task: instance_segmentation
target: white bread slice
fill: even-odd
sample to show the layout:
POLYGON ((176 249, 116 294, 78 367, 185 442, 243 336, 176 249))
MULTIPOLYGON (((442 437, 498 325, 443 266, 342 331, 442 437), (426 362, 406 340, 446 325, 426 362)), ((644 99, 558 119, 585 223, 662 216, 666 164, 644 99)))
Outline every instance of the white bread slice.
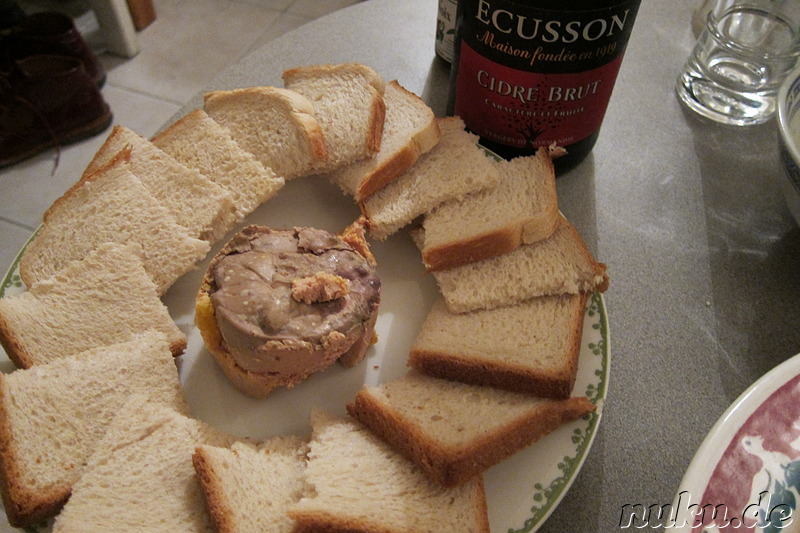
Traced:
POLYGON ((139 397, 133 397, 113 420, 103 440, 88 461, 80 480, 74 485, 71 497, 55 521, 53 533, 103 533, 111 531, 162 531, 213 532, 213 528, 206 512, 192 463, 192 454, 198 445, 230 446, 237 440, 215 430, 202 422, 184 415, 175 410, 145 402, 139 397))
POLYGON ((559 215, 554 168, 548 149, 544 147, 537 150, 535 155, 497 162, 501 177, 497 186, 441 205, 425 216, 423 224, 424 231, 423 262, 428 270, 443 270, 497 256, 509 252, 524 243, 532 243, 550 236, 558 225, 559 215))
POLYGON ((436 118, 441 134, 441 140, 434 148, 420 157, 416 164, 398 178, 365 200, 360 205, 362 212, 368 219, 370 236, 382 240, 409 224, 418 217, 427 213, 446 201, 459 199, 468 194, 495 186, 499 180, 499 172, 497 166, 478 145, 478 137, 464 129, 464 122, 458 117, 436 118))
POLYGON ((308 439, 297 436, 278 436, 256 445, 247 443, 235 443, 230 449, 205 445, 197 448, 193 456, 193 462, 209 515, 217 533, 292 533, 295 523, 286 513, 289 507, 301 499, 303 488, 302 474, 305 469, 308 439))
POLYGON ((317 411, 311 415, 312 434, 308 464, 304 476, 307 489, 304 498, 289 510, 289 515, 298 522, 298 533, 307 533, 323 531, 330 533, 400 533, 430 531, 445 533, 476 533, 489 531, 484 487, 482 477, 478 476, 458 487, 447 488, 427 478, 415 464, 398 453, 364 426, 353 419, 337 417, 328 413, 317 411))
POLYGON ((374 155, 380 148, 386 109, 383 97, 386 83, 372 68, 358 63, 342 63, 344 64, 304 66, 285 71, 282 76, 286 88, 300 93, 313 103, 315 114, 322 131, 329 159, 316 168, 316 172, 324 172, 374 155))
POLYGON ((0 489, 7 518, 16 527, 31 526, 56 514, 69 497, 72 486, 80 477, 84 464, 103 437, 106 427, 132 394, 144 394, 153 401, 185 409, 177 369, 165 338, 159 332, 151 331, 133 337, 130 341, 87 351, 28 369, 0 376, 0 489))
POLYGON ((360 161, 325 174, 327 178, 340 187, 344 192, 353 196, 357 202, 361 202, 396 179, 415 164, 420 156, 429 151, 439 142, 440 134, 433 112, 421 98, 404 88, 396 80, 387 83, 384 95, 386 114, 380 150, 374 157, 360 161))
POLYGON ((153 144, 186 166, 196 170, 228 191, 232 196, 237 222, 239 222, 256 208, 276 194, 283 186, 285 182, 283 178, 276 175, 272 169, 264 167, 252 154, 242 149, 231 137, 229 133, 200 108, 185 116, 151 139, 153 144))
POLYGON ((0 340, 9 357, 18 367, 25 368, 52 361, 93 348, 110 345, 129 340, 133 334, 155 329, 165 335, 174 356, 182 353, 186 346, 187 338, 172 320, 168 310, 159 298, 155 286, 145 271, 137 245, 108 243, 99 246, 82 260, 71 263, 52 278, 35 283, 25 292, 0 299, 0 340))
POLYGON ((412 346, 408 365, 427 375, 474 384, 491 386, 545 397, 566 399, 571 395, 577 372, 587 293, 535 297, 520 304, 466 313, 451 313, 441 297, 433 304, 412 346))
MULTIPOLYGON (((457 313, 513 305, 538 296, 598 291, 603 293, 608 287, 609 281, 606 271, 606 265, 595 260, 576 230, 562 215, 557 230, 547 239, 534 243, 523 245, 512 251, 496 257, 442 271, 433 272, 441 293, 444 297, 450 310, 457 313)), ((416 237, 417 246, 425 238, 416 237)))
POLYGON ((328 157, 322 131, 311 102, 300 94, 286 89, 274 87, 252 87, 223 91, 217 91, 206 94, 204 100, 204 109, 214 120, 227 129, 235 141, 245 150, 253 154, 262 164, 287 180, 308 174, 328 157))
POLYGON ((190 236, 214 243, 222 237, 235 223, 235 216, 233 199, 230 193, 195 170, 189 168, 155 146, 148 140, 126 127, 117 124, 84 173, 84 178, 109 162, 126 147, 130 148, 130 170, 150 192, 171 214, 177 223, 188 229, 190 236))
POLYGON ((86 464, 86 469, 89 470, 108 461, 115 450, 143 440, 157 429, 165 425, 177 425, 185 427, 197 442, 197 446, 205 444, 213 446, 230 447, 233 443, 248 440, 235 438, 200 420, 192 418, 186 405, 178 406, 155 402, 143 394, 133 394, 120 409, 107 428, 105 434, 86 464))
POLYGON ((476 476, 569 421, 573 421, 594 410, 595 406, 584 396, 562 400, 544 399, 535 396, 434 378, 413 373, 375 387, 364 387, 347 407, 350 413, 405 456, 409 458, 432 479, 445 486, 457 486, 474 480, 476 476))
POLYGON ((178 225, 166 208, 159 204, 137 177, 133 175, 127 162, 128 151, 124 151, 107 165, 78 183, 52 204, 45 215, 45 220, 34 239, 24 250, 19 266, 21 279, 29 286, 53 276, 72 261, 80 260, 98 246, 107 242, 138 243, 142 249, 145 269, 156 285, 159 294, 163 294, 179 277, 193 268, 208 253, 210 246, 208 242, 191 237, 185 227, 178 225))

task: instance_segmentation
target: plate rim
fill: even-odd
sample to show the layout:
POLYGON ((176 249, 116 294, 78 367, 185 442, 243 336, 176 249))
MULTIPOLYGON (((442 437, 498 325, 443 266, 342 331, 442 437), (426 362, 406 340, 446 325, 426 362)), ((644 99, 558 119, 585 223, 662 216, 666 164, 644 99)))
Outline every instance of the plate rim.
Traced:
MULTIPOLYGON (((747 387, 725 410, 715 422, 699 445, 680 481, 672 505, 673 510, 679 501, 682 493, 688 491, 690 495, 704 493, 716 467, 736 433, 755 411, 779 389, 800 374, 800 352, 772 368, 747 387)), ((675 529, 676 533, 693 530, 687 526, 675 529)))
POLYGON ((5 297, 7 289, 12 286, 17 287, 21 287, 24 285, 18 273, 15 273, 18 269, 19 264, 26 249, 36 236, 42 227, 41 225, 34 230, 16 255, 10 266, 7 268, 3 277, 0 281, 0 298, 5 297))
MULTIPOLYGON (((551 480, 547 487, 536 483, 534 494, 525 496, 533 500, 528 512, 529 516, 523 519, 520 527, 508 526, 507 533, 535 533, 544 525, 569 491, 583 467, 597 435, 609 386, 611 365, 610 358, 610 328, 604 295, 599 292, 592 292, 587 301, 584 318, 597 312, 597 321, 589 326, 598 330, 599 342, 586 344, 588 340, 582 335, 580 351, 587 349, 600 358, 595 374, 597 385, 590 397, 589 390, 584 391, 597 410, 577 421, 585 421, 585 426, 573 429, 572 440, 576 447, 574 453, 564 454, 557 466, 562 473, 551 480)), ((13 288, 21 293, 27 290, 19 275, 18 269, 21 258, 25 250, 41 229, 40 225, 22 247, 0 281, 0 298, 5 297, 8 289, 13 288)))
POLYGON ((542 488, 540 492, 544 493, 560 483, 554 496, 545 501, 544 505, 532 511, 533 515, 523 522, 523 527, 516 529, 509 529, 507 533, 534 533, 544 525, 569 491, 581 471, 597 435, 607 394, 611 366, 610 355, 610 332, 607 311, 603 294, 599 292, 592 292, 587 308, 596 303, 599 316, 598 324, 602 345, 595 348, 600 350, 601 362, 600 374, 597 375, 600 381, 596 396, 590 399, 598 408, 590 415, 583 439, 577 444, 578 448, 575 455, 571 457, 565 456, 562 461, 572 460, 570 468, 554 479, 547 488, 542 488))

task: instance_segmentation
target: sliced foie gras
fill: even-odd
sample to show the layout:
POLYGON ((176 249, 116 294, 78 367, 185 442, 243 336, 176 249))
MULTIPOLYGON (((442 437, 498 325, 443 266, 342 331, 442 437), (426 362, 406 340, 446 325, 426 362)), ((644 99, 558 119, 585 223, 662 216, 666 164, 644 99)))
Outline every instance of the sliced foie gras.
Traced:
POLYGON ((315 228, 272 229, 261 226, 249 226, 233 237, 211 262, 197 297, 196 319, 206 346, 225 374, 242 392, 255 397, 263 397, 276 387, 290 387, 339 360, 345 366, 353 366, 362 360, 368 347, 375 339, 374 328, 380 297, 380 284, 374 260, 363 237, 363 227, 359 221, 339 235, 315 228))

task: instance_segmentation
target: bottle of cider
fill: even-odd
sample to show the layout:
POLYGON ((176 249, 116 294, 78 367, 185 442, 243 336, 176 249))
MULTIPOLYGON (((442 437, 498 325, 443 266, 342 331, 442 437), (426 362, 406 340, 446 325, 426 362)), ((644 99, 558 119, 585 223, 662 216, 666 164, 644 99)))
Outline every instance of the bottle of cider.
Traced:
POLYGON ((541 146, 557 146, 565 149, 567 154, 554 160, 558 175, 573 167, 587 156, 596 142, 641 0, 458 0, 456 31, 448 100, 448 114, 460 116, 468 129, 480 137, 481 144, 504 158, 533 154, 541 146))

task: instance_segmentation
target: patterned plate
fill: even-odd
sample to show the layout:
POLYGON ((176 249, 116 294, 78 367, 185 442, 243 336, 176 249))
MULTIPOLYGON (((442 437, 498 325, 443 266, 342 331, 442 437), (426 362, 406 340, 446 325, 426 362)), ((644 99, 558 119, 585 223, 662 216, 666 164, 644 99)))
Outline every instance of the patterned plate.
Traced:
POLYGON ((756 533, 800 532, 800 517, 795 516, 800 498, 800 353, 770 371, 748 388, 726 411, 709 432, 694 457, 682 481, 665 525, 680 533, 731 533, 745 531, 756 533))
MULTIPOLYGON (((194 324, 193 301, 208 259, 178 281, 163 298, 174 320, 188 336, 187 350, 179 361, 180 374, 186 397, 195 416, 233 434, 261 439, 273 435, 308 431, 307 417, 312 407, 323 407, 338 414, 345 414, 344 406, 365 383, 375 384, 404 375, 410 346, 430 306, 438 294, 434 279, 423 271, 418 251, 406 236, 397 235, 372 245, 382 282, 382 300, 377 327, 379 342, 371 348, 365 362, 352 369, 345 369, 336 365, 289 390, 277 390, 263 401, 243 396, 228 383, 204 348, 202 340, 194 324)), ((493 532, 530 533, 536 531, 557 506, 579 472, 597 431, 607 390, 609 369, 609 332, 605 304, 601 295, 594 294, 587 305, 577 380, 573 394, 588 396, 598 407, 597 412, 562 427, 488 471, 485 476, 491 527, 493 532)), ((291 180, 273 201, 268 202, 248 217, 247 223, 276 227, 311 226, 338 232, 358 216, 357 208, 329 184, 307 180, 291 180)), ((0 295, 10 295, 24 291, 15 262, 2 281, 0 295)), ((14 366, 0 350, 0 370, 10 372, 14 366)), ((0 532, 13 531, 0 518, 0 532)), ((214 255, 221 244, 211 250, 214 255)))

